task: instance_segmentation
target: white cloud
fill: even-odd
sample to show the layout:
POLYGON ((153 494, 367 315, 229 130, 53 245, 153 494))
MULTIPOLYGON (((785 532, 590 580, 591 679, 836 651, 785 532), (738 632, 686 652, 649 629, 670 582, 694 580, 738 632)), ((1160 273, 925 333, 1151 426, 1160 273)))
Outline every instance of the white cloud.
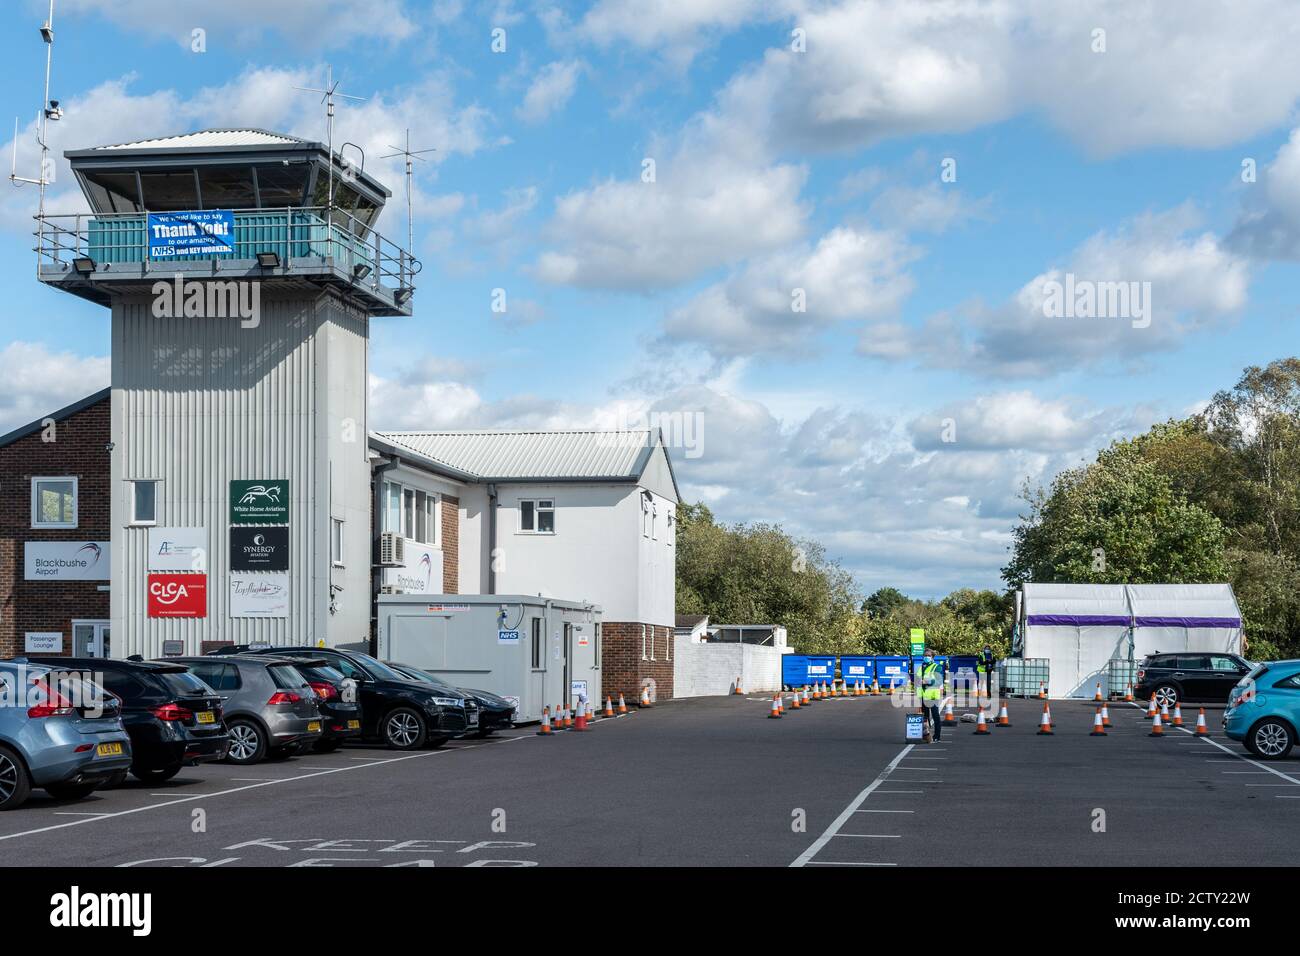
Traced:
POLYGON ((663 329, 670 340, 700 342, 717 356, 808 351, 812 344, 810 337, 840 321, 878 318, 894 313, 913 287, 905 268, 915 254, 894 234, 839 226, 822 237, 814 247, 794 249, 756 259, 744 271, 708 288, 668 315, 663 329), (795 311, 801 294, 804 311, 795 311))
POLYGON ((1273 161, 1257 173, 1257 182, 1246 186, 1246 205, 1227 241, 1232 248, 1261 259, 1300 259, 1300 129, 1295 129, 1278 152, 1273 161))
POLYGON ((42 342, 13 341, 0 350, 0 380, 6 384, 0 392, 0 433, 4 433, 47 415, 109 384, 110 370, 108 357, 82 357, 69 352, 53 352, 42 342))
POLYGON ((1092 409, 1065 399, 1045 399, 1028 390, 982 395, 951 403, 914 419, 907 428, 915 448, 923 451, 972 451, 1027 450, 1043 452, 1059 452, 1082 447, 1097 441, 1099 436, 1116 433, 1122 423, 1131 427, 1134 413, 1133 409, 1092 409))
POLYGON ((544 122, 566 105, 575 92, 582 65, 576 61, 556 61, 541 68, 529 86, 517 111, 517 115, 526 123, 533 124, 544 122))

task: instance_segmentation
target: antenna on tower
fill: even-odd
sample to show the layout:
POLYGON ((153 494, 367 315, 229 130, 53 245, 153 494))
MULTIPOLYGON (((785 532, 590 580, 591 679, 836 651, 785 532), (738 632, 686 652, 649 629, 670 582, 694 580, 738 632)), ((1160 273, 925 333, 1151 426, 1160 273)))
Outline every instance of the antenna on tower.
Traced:
POLYGON ((49 15, 40 30, 47 52, 45 74, 44 97, 42 109, 38 116, 38 126, 37 141, 41 148, 40 176, 34 179, 17 175, 17 147, 18 121, 16 117, 12 168, 9 180, 13 185, 32 184, 39 186, 38 218, 43 217, 46 187, 52 182, 47 133, 48 123, 62 118, 63 111, 58 101, 49 98, 54 35, 53 26, 54 0, 50 0, 49 15))
POLYGON ((297 91, 322 94, 321 102, 327 104, 327 147, 329 152, 327 221, 332 223, 332 214, 334 207, 333 174, 334 164, 333 135, 333 127, 335 112, 335 97, 363 101, 367 98, 346 94, 338 91, 339 82, 333 80, 332 65, 329 65, 327 75, 326 89, 303 88, 295 87, 297 91))
POLYGON ((426 148, 412 151, 410 147, 410 133, 407 127, 405 138, 405 148, 388 145, 394 152, 381 157, 381 159, 392 158, 400 155, 405 157, 406 194, 408 227, 408 241, 407 252, 414 255, 413 230, 412 189, 413 165, 412 160, 427 161, 419 154, 436 151, 436 148, 426 148))

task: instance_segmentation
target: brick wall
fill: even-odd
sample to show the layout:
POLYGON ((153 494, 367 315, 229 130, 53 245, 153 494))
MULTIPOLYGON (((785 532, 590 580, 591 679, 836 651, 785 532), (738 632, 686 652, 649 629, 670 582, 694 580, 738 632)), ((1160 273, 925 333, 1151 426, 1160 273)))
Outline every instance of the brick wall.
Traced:
POLYGON ((668 626, 645 625, 645 639, 644 654, 654 660, 643 659, 642 624, 634 622, 607 622, 602 623, 602 690, 615 698, 622 693, 630 705, 639 700, 642 686, 650 685, 652 699, 668 699, 673 697, 673 662, 669 656, 673 638, 673 628, 668 626))
POLYGON ((110 541, 110 459, 105 446, 110 439, 110 402, 107 397, 53 424, 53 441, 45 441, 42 429, 0 447, 0 658, 24 652, 24 633, 30 631, 62 631, 66 653, 72 651, 72 619, 109 619, 109 593, 97 589, 107 581, 24 581, 24 543, 28 541, 110 541), (78 528, 33 530, 31 526, 31 477, 78 477, 78 528))
POLYGON ((443 553, 443 593, 454 594, 459 593, 458 570, 459 544, 459 499, 455 497, 443 496, 441 500, 441 545, 443 553))

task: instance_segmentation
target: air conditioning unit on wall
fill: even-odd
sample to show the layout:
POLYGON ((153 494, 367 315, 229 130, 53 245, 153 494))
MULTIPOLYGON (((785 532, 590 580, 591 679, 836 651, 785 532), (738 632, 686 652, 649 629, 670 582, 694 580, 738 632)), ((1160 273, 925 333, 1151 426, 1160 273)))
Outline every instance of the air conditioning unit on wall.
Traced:
POLYGON ((404 538, 393 532, 381 533, 380 544, 379 565, 387 567, 401 567, 405 566, 404 551, 404 538))

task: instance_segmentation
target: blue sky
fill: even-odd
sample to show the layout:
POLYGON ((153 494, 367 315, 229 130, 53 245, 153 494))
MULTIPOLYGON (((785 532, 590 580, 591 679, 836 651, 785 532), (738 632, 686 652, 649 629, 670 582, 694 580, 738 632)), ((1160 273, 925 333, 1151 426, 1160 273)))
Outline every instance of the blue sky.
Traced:
MULTIPOLYGON (((685 496, 706 501, 724 521, 773 521, 823 542, 868 591, 887 584, 930 597, 960 586, 997 586, 1022 481, 1043 482, 1114 438, 1193 409, 1254 365, 1296 350, 1295 260, 1300 250, 1300 141, 1295 142, 1300 12, 1265 3, 1181 3, 1176 19, 1158 4, 950 2, 943 4, 785 0, 404 3, 399 0, 280 0, 268 21, 265 2, 60 1, 52 92, 67 109, 51 140, 61 150, 214 127, 253 126, 324 139, 323 108, 293 86, 320 86, 329 64, 345 91, 367 99, 341 105, 336 136, 364 147, 367 167, 395 192, 380 230, 405 241, 401 164, 381 158, 409 127, 415 147, 437 147, 415 176, 416 253, 424 263, 415 316, 373 324, 373 424, 384 427, 620 427, 652 413, 697 415, 703 442, 673 452, 685 496), (1040 304, 1044 282, 1069 272, 1086 281, 1152 283, 1149 327, 1125 317, 1049 318, 1040 304), (507 313, 491 311, 493 289, 505 289, 507 313)), ((0 197, 0 378, 0 430, 27 421, 107 383, 107 313, 34 282, 30 232, 35 189, 6 187, 0 197)), ((31 124, 42 94, 44 2, 8 4, 0 44, 9 77, 4 106, 19 120, 19 174, 35 171, 31 124)), ((78 212, 82 202, 61 163, 48 210, 78 212)))

